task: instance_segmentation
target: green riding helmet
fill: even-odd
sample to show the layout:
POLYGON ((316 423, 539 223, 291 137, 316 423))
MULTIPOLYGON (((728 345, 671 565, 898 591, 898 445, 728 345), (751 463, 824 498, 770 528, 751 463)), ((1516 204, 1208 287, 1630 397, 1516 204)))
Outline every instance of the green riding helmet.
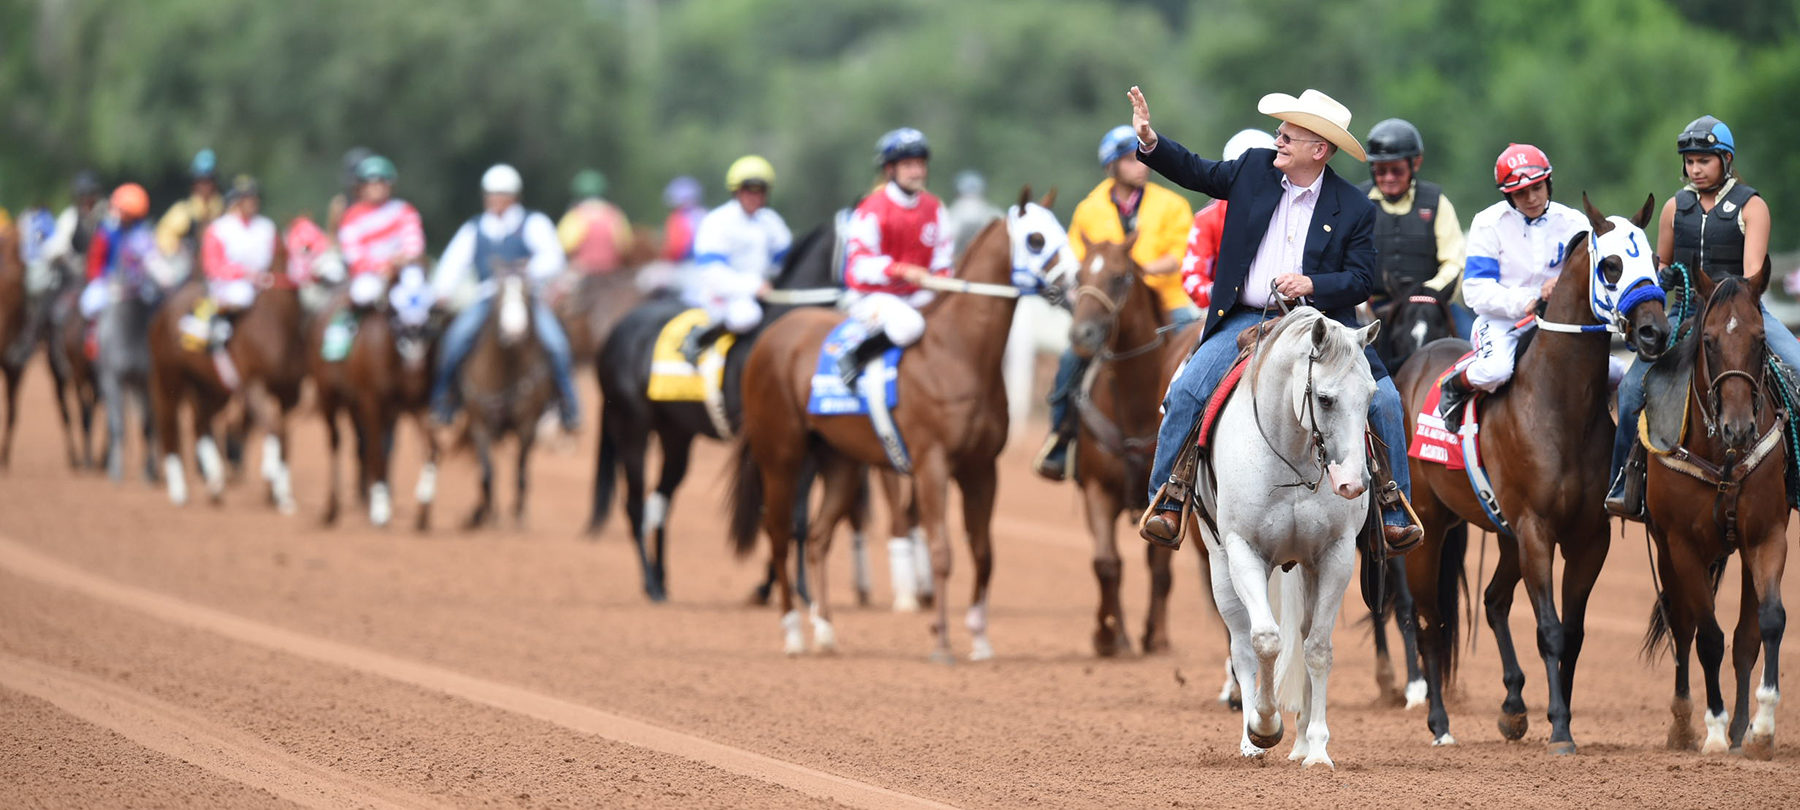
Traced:
POLYGON ((577 199, 601 198, 604 194, 607 184, 605 176, 599 171, 592 169, 584 169, 576 174, 572 181, 571 188, 573 196, 577 199))
POLYGON ((377 180, 381 180, 391 183, 397 179, 397 170, 394 163, 389 159, 380 155, 372 155, 362 160, 358 165, 356 174, 359 181, 366 182, 377 180))

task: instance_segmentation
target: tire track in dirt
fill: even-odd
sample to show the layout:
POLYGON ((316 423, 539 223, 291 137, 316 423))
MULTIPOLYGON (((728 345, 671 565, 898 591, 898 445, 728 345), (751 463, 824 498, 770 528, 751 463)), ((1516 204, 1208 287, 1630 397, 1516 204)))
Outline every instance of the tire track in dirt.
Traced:
POLYGON ((9 538, 0 536, 0 566, 18 575, 115 604, 158 619, 213 633, 239 642, 370 674, 528 717, 568 729, 710 765, 720 769, 854 807, 871 808, 945 808, 951 805, 870 784, 524 689, 281 628, 98 577, 55 560, 9 538))
POLYGON ((212 722, 195 713, 141 693, 84 674, 19 657, 0 655, 0 687, 40 699, 87 723, 113 731, 139 745, 302 806, 322 808, 361 806, 384 808, 442 807, 440 802, 367 781, 313 764, 243 733, 212 722))

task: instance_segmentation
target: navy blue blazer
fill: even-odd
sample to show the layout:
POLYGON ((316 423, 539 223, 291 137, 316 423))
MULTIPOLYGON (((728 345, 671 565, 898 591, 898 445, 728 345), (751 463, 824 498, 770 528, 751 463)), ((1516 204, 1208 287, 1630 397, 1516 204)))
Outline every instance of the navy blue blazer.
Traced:
MULTIPOLYGON (((1202 159, 1168 137, 1160 137, 1154 151, 1137 153, 1141 161, 1177 185, 1229 202, 1217 261, 1212 298, 1201 340, 1209 339, 1225 316, 1244 305, 1239 301, 1252 263, 1283 193, 1281 172, 1273 166, 1274 150, 1250 149, 1233 162, 1202 159)), ((1377 253, 1373 238, 1376 210, 1374 203, 1353 185, 1326 166, 1304 248, 1301 271, 1313 280, 1314 290, 1309 302, 1335 320, 1356 328, 1355 307, 1368 299, 1376 273, 1377 253)), ((1366 353, 1377 381, 1388 375, 1371 348, 1366 353)))

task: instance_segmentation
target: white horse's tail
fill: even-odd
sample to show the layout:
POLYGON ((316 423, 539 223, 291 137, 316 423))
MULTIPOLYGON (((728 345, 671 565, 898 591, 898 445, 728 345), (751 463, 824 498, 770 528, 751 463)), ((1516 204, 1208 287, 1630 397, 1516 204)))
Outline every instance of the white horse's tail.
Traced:
POLYGON ((1275 663, 1274 679, 1275 699, 1280 709, 1292 712, 1301 711, 1307 680, 1307 671, 1304 659, 1302 624, 1307 612, 1306 606, 1308 597, 1305 579, 1300 570, 1296 567, 1286 571, 1278 569, 1272 575, 1271 586, 1278 591, 1278 611, 1276 617, 1279 629, 1281 647, 1275 663))

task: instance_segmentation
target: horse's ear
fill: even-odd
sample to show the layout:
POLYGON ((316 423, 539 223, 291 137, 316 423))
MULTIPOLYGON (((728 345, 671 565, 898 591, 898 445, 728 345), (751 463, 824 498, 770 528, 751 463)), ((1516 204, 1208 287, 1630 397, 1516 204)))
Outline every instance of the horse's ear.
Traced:
POLYGON ((1122 245, 1123 251, 1129 256, 1132 252, 1139 238, 1141 231, 1133 230, 1126 238, 1122 245))
POLYGON ((1772 276, 1772 262, 1769 257, 1765 255, 1761 271, 1748 280, 1756 298, 1760 300, 1770 283, 1772 276))
POLYGON ((1018 210, 1022 214, 1026 206, 1031 200, 1031 190, 1028 184, 1022 187, 1018 203, 1018 210))
POLYGON ((1094 249, 1094 243, 1089 237, 1085 231, 1081 231, 1078 235, 1083 247, 1083 249, 1080 255, 1085 257, 1091 254, 1094 249))
POLYGON ((1442 289, 1434 289, 1425 285, 1421 285, 1431 295, 1440 302, 1448 303, 1453 297, 1457 288, 1453 284, 1446 284, 1442 289))
POLYGON ((1037 202, 1040 206, 1046 209, 1052 209, 1058 192, 1057 187, 1053 187, 1037 202))
POLYGON ((1355 336, 1359 340, 1361 345, 1365 346, 1372 345, 1380 333, 1382 321, 1376 320, 1356 332, 1355 336))
POLYGON ((1320 316, 1314 322, 1311 335, 1312 341, 1315 351, 1323 348, 1327 332, 1326 317, 1320 316))
POLYGON ((1590 201, 1585 190, 1582 195, 1583 208, 1596 235, 1602 235, 1610 231, 1613 226, 1606 219, 1605 215, 1596 208, 1590 201))
POLYGON ((1629 220, 1641 230, 1647 226, 1653 213, 1654 205, 1654 194, 1652 193, 1647 195, 1645 204, 1636 215, 1629 220))
MULTIPOLYGON (((1717 285, 1716 281, 1703 268, 1695 267, 1689 275, 1697 295, 1703 301, 1710 299, 1717 285)), ((1767 270, 1767 260, 1765 260, 1765 274, 1767 270)))

